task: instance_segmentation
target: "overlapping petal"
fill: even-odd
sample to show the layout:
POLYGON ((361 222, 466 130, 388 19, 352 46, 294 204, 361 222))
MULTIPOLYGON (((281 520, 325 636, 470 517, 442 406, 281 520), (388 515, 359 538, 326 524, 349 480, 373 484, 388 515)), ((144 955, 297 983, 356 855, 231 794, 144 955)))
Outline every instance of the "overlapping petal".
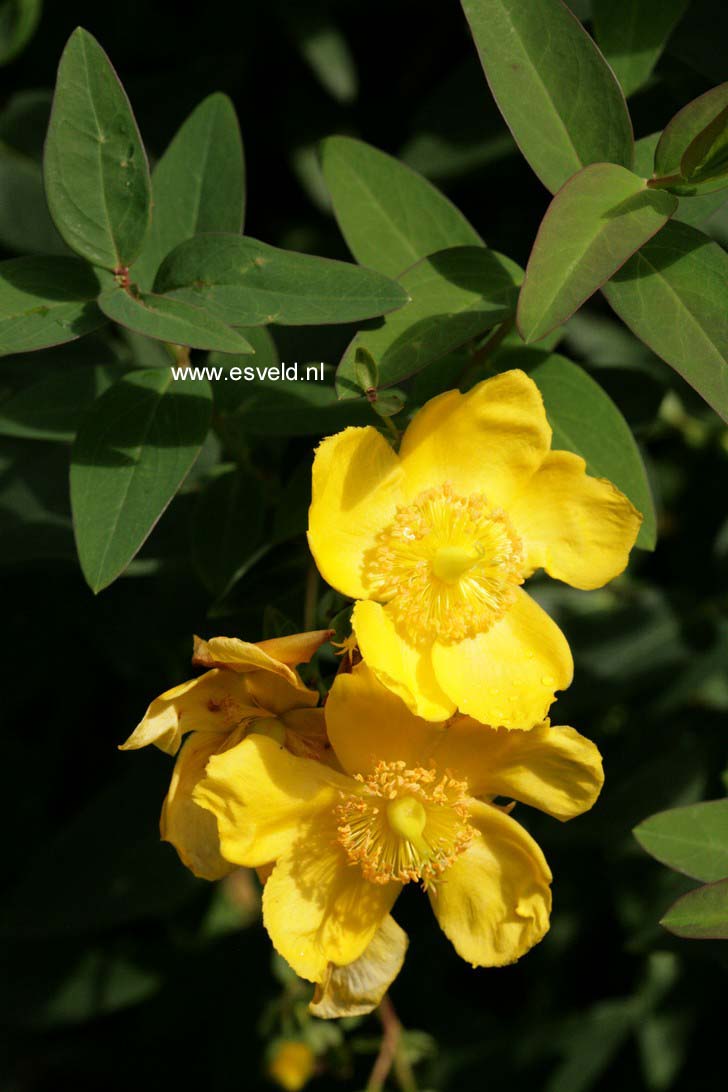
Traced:
POLYGON ((397 505, 402 502, 402 472, 397 456, 382 435, 372 427, 347 429, 323 441, 317 449, 313 467, 312 502, 309 513, 308 541, 319 570, 326 581, 345 595, 361 599, 369 595, 363 575, 365 553, 375 545, 377 536, 392 519, 397 505))
POLYGON ((438 733, 430 756, 439 767, 450 770, 455 777, 465 779, 472 794, 478 796, 500 796, 533 806, 560 820, 568 820, 591 808, 598 796, 604 781, 601 756, 595 744, 569 726, 551 726, 547 721, 527 731, 487 728, 470 718, 457 717, 438 733))
POLYGON ((252 734, 239 744, 209 760, 205 778, 198 783, 193 793, 193 801, 216 816, 222 856, 233 863, 255 867, 274 861, 289 850, 307 828, 313 817, 331 810, 339 789, 349 789, 349 780, 326 765, 293 756, 275 740, 258 734, 252 734))
POLYGON ((195 876, 212 881, 220 879, 236 867, 221 856, 217 825, 214 815, 193 801, 192 791, 205 775, 205 768, 210 757, 228 744, 231 735, 226 733, 193 733, 184 743, 177 757, 168 793, 163 806, 160 827, 161 838, 175 847, 182 861, 195 876))
POLYGON ((535 383, 520 370, 510 370, 476 385, 465 395, 453 389, 432 399, 416 414, 403 436, 400 452, 408 496, 412 496, 448 481, 458 493, 484 493, 491 504, 506 507, 512 497, 519 493, 544 460, 550 448, 551 434, 540 393, 535 383))
POLYGON ((551 904, 550 883, 552 874, 538 845, 516 821, 491 805, 472 802, 470 821, 479 832, 471 843, 430 890, 430 899, 439 924, 461 957, 475 966, 499 966, 515 962, 543 937, 548 929, 551 904))
POLYGON ((447 693, 436 675, 432 660, 431 646, 413 646, 397 630, 389 612, 380 604, 370 601, 360 601, 355 606, 352 616, 352 624, 363 658, 385 685, 401 698, 414 713, 429 720, 443 721, 455 711, 456 701, 447 693))
POLYGON ((367 880, 359 868, 351 868, 342 848, 335 842, 336 830, 332 825, 314 821, 278 860, 265 886, 263 898, 263 919, 274 946, 299 976, 314 982, 325 981, 330 964, 346 965, 357 961, 371 943, 401 889, 398 883, 374 884, 367 880))
POLYGON ((337 676, 326 703, 326 720, 329 739, 342 766, 348 773, 368 775, 379 762, 403 761, 410 768, 421 765, 423 758, 432 753, 445 730, 437 723, 425 721, 414 714, 395 693, 380 683, 364 661, 350 673, 337 676))
POLYGON ((544 719, 557 691, 569 686, 573 676, 573 661, 567 641, 556 623, 521 589, 517 589, 516 600, 504 617, 484 633, 455 644, 446 645, 435 643, 432 650, 432 663, 439 684, 460 711, 485 724, 527 730, 544 719))
POLYGON ((243 718, 260 715, 260 707, 252 697, 247 678, 219 669, 213 669, 196 679, 190 680, 163 693, 151 703, 140 723, 120 749, 125 750, 135 749, 153 744, 173 756, 179 748, 183 734, 189 731, 218 733, 232 730, 243 718))
POLYGON ((407 935, 389 914, 382 922, 373 939, 360 957, 350 964, 343 966, 329 965, 325 979, 317 985, 309 1010, 312 1014, 321 1018, 335 1018, 363 1015, 377 1007, 389 987, 401 970, 408 945, 407 935))
POLYGON ((529 571, 542 567, 553 577, 584 590, 601 587, 625 569, 643 517, 615 485, 607 480, 587 475, 585 462, 580 456, 564 451, 554 451, 549 454, 520 495, 509 507, 509 516, 523 542, 529 571))

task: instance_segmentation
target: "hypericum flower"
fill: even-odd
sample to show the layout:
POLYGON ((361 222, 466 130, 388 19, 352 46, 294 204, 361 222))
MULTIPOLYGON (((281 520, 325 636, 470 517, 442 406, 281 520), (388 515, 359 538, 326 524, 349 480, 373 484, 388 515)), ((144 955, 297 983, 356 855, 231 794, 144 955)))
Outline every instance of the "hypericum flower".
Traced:
POLYGON ((498 796, 531 804, 564 821, 590 808, 602 785, 601 759, 595 746, 572 729, 543 724, 526 733, 492 729, 460 715, 443 726, 418 718, 363 665, 336 678, 326 705, 327 734, 343 771, 292 755, 269 738, 252 732, 242 743, 210 759, 206 775, 193 791, 196 802, 216 815, 222 856, 234 863, 253 867, 275 863, 263 889, 263 919, 275 947, 301 977, 324 985, 331 974, 359 959, 372 943, 405 883, 418 882, 426 890, 440 925, 462 957, 477 967, 512 963, 543 937, 549 925, 551 872, 535 840, 494 799, 498 796))
POLYGON ((543 719, 556 692, 570 684, 574 668, 568 644, 556 624, 522 589, 523 580, 541 566, 552 576, 583 590, 600 587, 625 568, 642 516, 612 483, 586 475, 584 460, 575 454, 550 450, 551 432, 537 385, 521 371, 512 370, 482 382, 464 395, 453 389, 431 400, 416 414, 404 434, 398 455, 374 427, 349 428, 323 441, 315 455, 308 541, 322 576, 342 593, 358 600, 351 619, 364 661, 421 717, 443 721, 457 708, 486 724, 526 729, 543 719))
POLYGON ((210 668, 206 673, 164 692, 152 702, 138 726, 120 749, 131 750, 153 744, 170 755, 179 753, 162 811, 160 828, 162 839, 173 844, 184 864, 196 875, 213 881, 225 875, 235 867, 220 856, 216 826, 209 813, 199 808, 192 799, 192 790, 204 774, 208 758, 240 742, 252 727, 286 746, 292 753, 322 759, 328 750, 323 710, 315 708, 319 694, 305 687, 294 667, 309 660, 316 650, 330 637, 333 631, 323 630, 252 643, 228 637, 216 637, 206 642, 195 636, 192 663, 210 668), (191 732, 180 752, 183 734, 191 732))

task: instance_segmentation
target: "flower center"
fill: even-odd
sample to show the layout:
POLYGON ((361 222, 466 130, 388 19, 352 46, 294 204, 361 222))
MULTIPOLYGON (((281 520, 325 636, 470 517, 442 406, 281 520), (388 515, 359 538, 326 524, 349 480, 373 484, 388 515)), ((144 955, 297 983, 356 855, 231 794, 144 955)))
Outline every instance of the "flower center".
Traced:
POLYGON ((486 631, 508 611, 523 580, 524 561, 522 544, 503 511, 489 505, 483 494, 457 495, 448 482, 444 486, 421 493, 411 504, 398 507, 394 520, 378 536, 377 543, 365 560, 365 576, 374 597, 389 604, 395 620, 414 644, 435 640, 450 644, 486 631))
POLYGON ((427 889, 467 846, 474 833, 468 822, 466 784, 429 769, 418 768, 408 769, 404 762, 379 762, 367 779, 357 774, 358 790, 344 795, 336 810, 338 837, 351 862, 359 865, 365 877, 373 883, 421 881, 427 889))

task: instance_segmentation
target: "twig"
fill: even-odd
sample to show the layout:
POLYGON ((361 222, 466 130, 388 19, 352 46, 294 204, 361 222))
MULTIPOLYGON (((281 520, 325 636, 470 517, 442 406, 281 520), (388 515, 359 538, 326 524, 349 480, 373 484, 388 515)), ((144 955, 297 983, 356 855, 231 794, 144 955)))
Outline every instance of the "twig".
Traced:
POLYGON ((514 327, 514 319, 509 318, 500 325, 479 350, 477 350, 469 360, 458 377, 458 386, 462 385, 469 376, 471 372, 477 370, 494 352, 514 327))
POLYGON ((381 1046, 366 1088, 366 1092, 382 1092, 390 1072, 393 1068, 399 1086, 402 1092, 417 1092, 417 1085, 409 1062, 400 1047, 403 1028, 389 996, 385 994, 376 1012, 384 1029, 381 1046))

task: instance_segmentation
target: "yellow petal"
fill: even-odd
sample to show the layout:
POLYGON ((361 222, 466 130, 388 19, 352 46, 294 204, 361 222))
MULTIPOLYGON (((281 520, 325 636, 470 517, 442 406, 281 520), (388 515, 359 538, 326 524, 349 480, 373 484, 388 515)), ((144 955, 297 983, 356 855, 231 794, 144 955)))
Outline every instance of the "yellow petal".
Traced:
POLYGON ((162 839, 175 847, 182 861, 195 875, 208 880, 217 880, 232 871, 235 866, 224 860, 221 855, 216 821, 214 815, 198 806, 192 798, 193 789, 204 776, 208 759, 227 745, 230 733, 194 733, 187 738, 177 757, 168 793, 163 806, 160 830, 162 839))
POLYGON ((546 459, 523 492, 509 508, 508 514, 524 545, 526 560, 530 572, 542 566, 551 576, 580 589, 594 589, 602 586, 625 569, 642 521, 642 516, 625 496, 608 480, 587 475, 583 458, 569 452, 553 451, 546 459))
POLYGON ((166 691, 151 703, 142 720, 120 749, 129 750, 154 744, 167 753, 176 755, 183 734, 189 731, 208 732, 228 731, 246 717, 260 716, 260 708, 251 695, 246 679, 226 671, 214 669, 201 676, 166 691))
POLYGON ((398 457, 380 433, 372 427, 349 428, 323 441, 317 449, 313 467, 312 502, 309 513, 308 542, 319 570, 326 581, 344 594, 356 598, 366 598, 368 593, 362 576, 365 553, 374 546, 377 535, 393 518, 397 505, 402 502, 401 473, 398 457))
POLYGON ((294 685, 287 679, 267 671, 254 671, 244 676, 251 697, 259 708, 274 715, 280 715, 292 709, 315 706, 320 696, 318 691, 307 689, 299 679, 294 685))
POLYGON ((214 637, 207 641, 195 636, 193 646, 193 663, 207 667, 225 667, 237 672, 243 673, 260 670, 268 671, 286 678, 294 685, 302 685, 297 675, 291 668, 301 663, 308 662, 319 647, 329 639, 333 630, 320 630, 253 643, 230 637, 214 637))
POLYGON ((438 736, 431 755, 438 767, 449 770, 454 777, 466 780, 473 795, 503 796, 536 807, 560 820, 567 820, 588 810, 596 800, 604 780, 601 757, 595 744, 569 727, 555 727, 546 722, 526 731, 489 728, 467 717, 456 717, 438 736))
POLYGON ((291 1040, 285 1040, 275 1044, 272 1049, 267 1068, 268 1074, 272 1081, 287 1092, 299 1092, 308 1082, 315 1073, 316 1069, 316 1057, 310 1046, 303 1041, 291 1040))
POLYGON ((404 761, 409 768, 422 764, 423 755, 432 751, 443 730, 436 724, 417 717, 394 692, 382 685, 364 661, 350 673, 337 675, 328 697, 325 709, 329 740, 343 768, 350 774, 368 774, 379 761, 389 762, 404 761))
POLYGON ((378 884, 366 880, 358 866, 351 866, 343 850, 335 841, 336 832, 330 815, 312 821, 296 842, 279 858, 264 888, 263 901, 263 920, 275 948, 299 976, 314 982, 324 981, 330 964, 345 965, 356 961, 370 944, 401 888, 398 883, 378 884))
POLYGON ((317 985, 309 1010, 314 1015, 321 1018, 335 1018, 368 1014, 377 1006, 401 969, 408 944, 407 935, 389 914, 383 921, 373 939, 362 955, 352 963, 342 967, 329 964, 325 980, 317 985))
POLYGON ((505 616, 485 633, 452 645, 433 645, 432 659, 438 682, 459 709, 484 724, 529 730, 544 719, 557 691, 568 687, 573 677, 573 662, 567 642, 557 625, 522 589, 517 589, 517 597, 505 616))
POLYGON ((232 863, 256 867, 274 861, 292 845, 306 828, 312 816, 330 809, 338 797, 338 790, 351 791, 351 780, 322 764, 293 756, 273 739, 257 734, 252 734, 236 746, 209 759, 206 776, 196 787, 192 795, 197 804, 213 813, 217 820, 222 855, 232 863))
POLYGON ((352 626, 355 631, 362 657, 384 685, 400 697, 413 712, 427 720, 444 721, 455 711, 456 702, 450 698, 438 680, 433 669, 430 646, 414 647, 399 634, 386 608, 370 600, 356 603, 352 616, 352 626))
POLYGON ((416 415, 404 434, 399 451, 409 496, 450 481, 457 493, 483 492, 491 504, 505 507, 513 495, 518 493, 541 464, 550 448, 551 434, 540 393, 535 383, 520 370, 511 370, 479 383, 464 395, 457 391, 448 391, 429 401, 416 415))
POLYGON ((313 759, 336 767, 336 759, 327 732, 324 708, 300 708, 283 713, 280 718, 285 730, 284 742, 287 749, 296 756, 313 759))
POLYGON ((430 890, 430 899, 439 924, 461 957, 475 966, 500 966, 514 962, 540 940, 548 930, 551 901, 550 887, 551 873, 538 845, 524 829, 509 816, 487 804, 472 802, 470 822, 479 830, 477 836, 430 890))

